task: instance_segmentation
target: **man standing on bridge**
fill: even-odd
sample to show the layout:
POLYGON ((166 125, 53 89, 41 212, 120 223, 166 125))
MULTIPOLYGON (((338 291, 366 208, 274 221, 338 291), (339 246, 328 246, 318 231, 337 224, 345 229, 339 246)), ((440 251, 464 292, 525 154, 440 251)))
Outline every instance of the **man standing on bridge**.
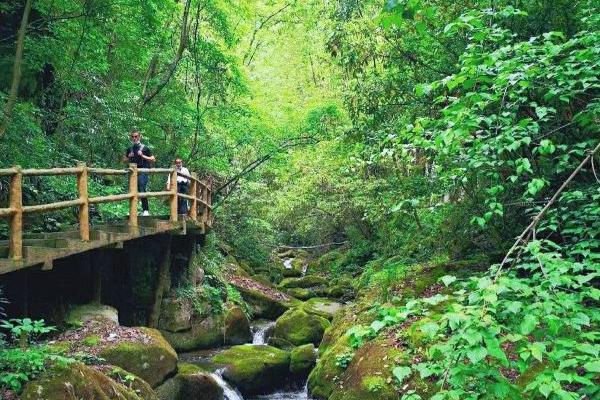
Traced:
MULTIPOLYGON (((178 157, 175 160, 175 165, 178 173, 177 178, 177 190, 179 193, 188 194, 190 172, 185 166, 183 168, 182 159, 178 157)), ((183 215, 187 214, 188 208, 188 203, 186 199, 179 197, 178 200, 178 214, 183 215)), ((170 190, 171 180, 170 174, 166 184, 167 190, 170 190)))
MULTIPOLYGON (((124 160, 125 162, 134 163, 136 164, 138 168, 150 168, 153 161, 154 163, 156 159, 152 154, 150 148, 141 143, 142 137, 140 131, 135 130, 130 133, 132 144, 133 145, 126 149, 124 160)), ((147 192, 148 174, 146 173, 138 173, 138 192, 147 192)), ((143 212, 142 216, 149 216, 149 206, 147 198, 142 198, 141 200, 143 212)))

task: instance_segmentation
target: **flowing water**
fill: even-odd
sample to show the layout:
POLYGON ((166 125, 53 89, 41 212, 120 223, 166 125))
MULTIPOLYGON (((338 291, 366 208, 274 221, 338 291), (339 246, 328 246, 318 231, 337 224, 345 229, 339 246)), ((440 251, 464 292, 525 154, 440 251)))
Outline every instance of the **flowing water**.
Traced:
POLYGON ((293 258, 288 258, 286 259, 285 259, 283 264, 286 269, 291 269, 293 268, 292 261, 293 263, 293 258))
POLYGON ((260 320, 255 322, 251 328, 253 333, 253 338, 252 345, 258 345, 267 344, 268 336, 270 330, 274 327, 275 323, 274 321, 260 320))
POLYGON ((222 378, 222 374, 223 370, 221 369, 211 374, 211 375, 223 390, 224 394, 224 400, 245 400, 242 396, 237 390, 232 387, 222 378))

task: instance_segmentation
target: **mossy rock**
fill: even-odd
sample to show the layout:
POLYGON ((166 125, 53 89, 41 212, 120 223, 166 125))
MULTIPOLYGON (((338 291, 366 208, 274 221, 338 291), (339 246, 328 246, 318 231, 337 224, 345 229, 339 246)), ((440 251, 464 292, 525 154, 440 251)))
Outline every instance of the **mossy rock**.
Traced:
POLYGON ((250 275, 256 274, 254 270, 247 261, 243 260, 239 262, 239 266, 246 272, 250 275))
POLYGON ((54 365, 37 378, 27 383, 20 397, 24 400, 77 400, 81 399, 90 400, 158 400, 157 396, 147 383, 136 377, 134 379, 134 383, 130 388, 98 371, 81 363, 74 363, 64 366, 54 365))
POLYGON ((252 279, 267 286, 272 286, 272 282, 270 277, 268 274, 264 273, 259 273, 261 274, 252 275, 252 279))
POLYGON ((393 385, 394 379, 391 373, 393 366, 400 362, 406 362, 406 356, 400 350, 396 349, 388 339, 375 340, 367 343, 356 351, 348 367, 343 369, 336 365, 337 355, 350 351, 345 345, 348 337, 343 337, 341 341, 335 344, 326 355, 322 357, 309 376, 308 385, 311 393, 316 399, 325 400, 396 400, 401 396, 393 385))
POLYGON ((283 387, 290 379, 290 353, 267 345, 242 345, 240 346, 235 346, 213 357, 213 362, 226 366, 223 374, 224 378, 233 384, 245 395, 250 395, 264 393, 283 387))
POLYGON ((225 344, 236 345, 250 342, 252 339, 252 334, 248 318, 242 309, 236 305, 230 305, 226 308, 223 320, 223 336, 225 344))
POLYGON ((294 278, 301 277, 302 275, 302 271, 294 268, 283 268, 281 271, 282 274, 284 278, 294 278))
POLYGON ((70 309, 65 318, 65 323, 69 326, 73 326, 78 327, 83 326, 84 323, 91 320, 96 320, 109 321, 118 325, 119 322, 118 317, 118 311, 113 307, 106 305, 91 303, 89 304, 75 306, 70 309))
POLYGON ((191 329, 186 331, 178 332, 161 331, 165 338, 176 351, 190 351, 200 349, 205 349, 219 346, 223 344, 223 324, 221 316, 209 316, 202 319, 193 319, 191 329))
POLYGON ((190 300, 182 298, 167 298, 162 301, 159 321, 158 326, 159 330, 164 330, 172 332, 179 332, 191 329, 191 324, 193 308, 190 300))
POLYGON ((287 302, 275 299, 256 289, 241 287, 236 287, 244 299, 251 307, 255 318, 275 319, 281 315, 291 307, 287 302))
POLYGON ((305 302, 302 307, 306 312, 313 314, 318 315, 329 320, 332 320, 334 316, 338 311, 342 309, 343 305, 339 303, 326 298, 312 298, 305 302))
POLYGON ((274 331, 274 337, 284 339, 297 346, 311 343, 318 346, 326 329, 330 326, 329 320, 314 314, 310 314, 300 308, 296 308, 288 311, 277 319, 274 331))
POLYGON ((161 400, 186 400, 191 399, 214 400, 223 400, 223 390, 215 379, 210 374, 199 367, 191 364, 179 364, 177 374, 173 377, 169 379, 155 390, 161 400))
POLYGON ((110 363, 118 366, 138 376, 147 382, 154 388, 177 370, 177 355, 175 351, 158 330, 147 328, 138 328, 152 339, 150 343, 122 342, 106 347, 99 352, 99 356, 105 359, 110 363))
POLYGON ((297 278, 287 278, 283 280, 279 283, 278 287, 282 289, 299 288, 309 288, 319 286, 324 286, 328 284, 328 280, 320 276, 316 275, 308 275, 303 277, 297 278))
POLYGON ((309 300, 309 299, 321 296, 321 291, 317 291, 312 288, 291 288, 285 290, 287 294, 297 299, 302 300, 309 300))
POLYGON ((316 362, 317 355, 315 346, 311 343, 306 345, 300 346, 293 349, 290 353, 290 373, 304 377, 307 376, 314 366, 316 362))
POLYGON ((290 342, 286 340, 281 338, 272 337, 268 339, 267 344, 271 346, 276 347, 283 350, 290 351, 296 347, 295 345, 290 342))

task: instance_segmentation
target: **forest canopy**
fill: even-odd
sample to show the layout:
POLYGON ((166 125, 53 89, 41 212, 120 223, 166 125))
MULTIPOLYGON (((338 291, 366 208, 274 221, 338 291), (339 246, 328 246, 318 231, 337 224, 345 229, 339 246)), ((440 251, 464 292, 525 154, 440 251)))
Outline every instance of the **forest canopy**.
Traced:
MULTIPOLYGON (((77 160, 105 168, 118 166, 132 130, 140 130, 157 157, 157 166, 169 166, 178 155, 190 169, 215 180, 216 233, 237 255, 256 265, 265 264, 277 246, 343 248, 343 256, 335 263, 335 272, 359 276, 372 261, 391 256, 404 263, 462 259, 483 254, 489 259, 488 275, 476 277, 454 300, 454 314, 431 327, 431 359, 418 367, 421 378, 436 377, 440 399, 478 398, 489 392, 500 398, 520 398, 499 371, 510 363, 500 350, 499 337, 522 349, 517 367, 527 371, 535 360, 549 364, 526 388, 547 398, 576 399, 598 395, 600 240, 600 4, 596 1, 306 0, 180 0, 25 0, 0 4, 0 103, 3 109, 0 131, 1 166, 49 167, 74 165, 77 160), (442 339, 435 335, 444 328, 450 333, 442 339), (543 323, 546 333, 531 333, 543 323)), ((73 182, 47 179, 26 182, 26 201, 71 198, 73 182)), ((58 229, 73 219, 66 213, 54 216, 52 225, 42 218, 30 225, 39 229, 58 229)), ((119 192, 122 184, 99 179, 92 190, 101 193, 119 192)), ((123 217, 126 208, 106 206, 94 218, 105 219, 123 217)), ((0 203, 7 203, 6 181, 0 183, 0 203)))

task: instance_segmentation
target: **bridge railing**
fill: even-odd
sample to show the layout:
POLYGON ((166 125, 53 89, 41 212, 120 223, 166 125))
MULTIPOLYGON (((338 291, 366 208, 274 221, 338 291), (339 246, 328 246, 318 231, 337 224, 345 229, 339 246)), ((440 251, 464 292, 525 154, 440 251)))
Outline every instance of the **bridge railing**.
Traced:
POLYGON ((183 198, 191 201, 189 219, 212 226, 212 183, 198 179, 197 174, 193 173, 189 176, 179 173, 175 167, 169 168, 138 168, 136 164, 130 164, 128 169, 111 169, 87 167, 85 163, 78 163, 77 167, 42 169, 23 169, 18 166, 6 169, 0 169, 0 176, 10 176, 9 204, 7 208, 0 208, 0 218, 9 218, 9 258, 15 261, 23 259, 23 218, 25 214, 44 213, 77 206, 79 210, 78 216, 79 234, 81 240, 90 241, 89 205, 129 200, 129 226, 138 228, 138 215, 137 208, 139 199, 169 197, 169 219, 173 222, 178 221, 178 198, 183 198), (22 188, 23 177, 32 176, 61 176, 64 175, 76 175, 78 197, 73 200, 26 206, 23 205, 22 188), (88 190, 88 179, 91 174, 98 175, 129 175, 128 192, 123 194, 93 197, 89 197, 88 190), (170 175, 170 190, 154 192, 138 192, 137 180, 140 173, 170 175), (186 177, 190 182, 190 189, 189 194, 177 193, 177 175, 186 177))

